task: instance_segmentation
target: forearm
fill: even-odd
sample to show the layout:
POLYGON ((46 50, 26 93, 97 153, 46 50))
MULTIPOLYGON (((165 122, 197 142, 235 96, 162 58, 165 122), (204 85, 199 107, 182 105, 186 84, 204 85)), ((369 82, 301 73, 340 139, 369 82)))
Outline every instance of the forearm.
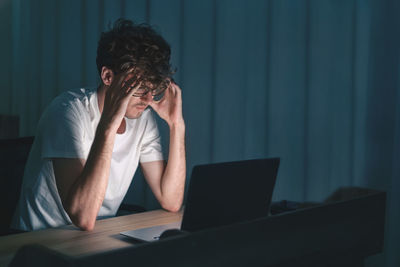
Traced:
POLYGON ((99 210, 103 202, 108 183, 112 154, 115 137, 115 133, 111 130, 104 130, 104 128, 99 125, 97 129, 95 138, 92 145, 88 158, 81 174, 71 186, 68 194, 67 203, 67 211, 70 216, 73 223, 84 230, 89 230, 93 229, 97 216, 99 210))
POLYGON ((186 173, 186 166, 185 143, 185 126, 183 122, 178 124, 170 125, 170 138, 169 155, 167 164, 162 177, 160 186, 161 190, 161 198, 160 202, 163 208, 172 211, 178 211, 182 205, 184 193, 186 173))

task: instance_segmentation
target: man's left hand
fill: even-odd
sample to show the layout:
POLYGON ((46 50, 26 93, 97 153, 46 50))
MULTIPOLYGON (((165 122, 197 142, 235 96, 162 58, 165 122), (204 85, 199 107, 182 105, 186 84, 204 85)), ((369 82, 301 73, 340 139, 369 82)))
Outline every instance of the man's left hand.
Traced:
POLYGON ((184 125, 184 122, 182 112, 182 94, 181 90, 177 84, 172 81, 170 85, 166 90, 164 97, 158 102, 154 102, 154 101, 149 104, 157 113, 161 118, 165 120, 170 127, 173 126, 184 125))

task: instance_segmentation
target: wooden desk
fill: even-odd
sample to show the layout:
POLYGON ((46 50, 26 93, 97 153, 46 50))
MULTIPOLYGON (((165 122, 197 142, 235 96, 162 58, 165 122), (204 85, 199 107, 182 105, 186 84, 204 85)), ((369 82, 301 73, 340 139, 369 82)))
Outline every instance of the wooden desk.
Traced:
POLYGON ((169 213, 162 210, 99 221, 93 232, 83 232, 71 226, 11 236, 0 238, 0 265, 9 263, 20 246, 31 243, 39 243, 51 249, 49 250, 35 246, 31 246, 19 251, 14 262, 15 266, 84 267, 90 266, 103 267, 131 267, 134 261, 135 266, 147 267, 160 266, 193 267, 214 266, 233 267, 237 266, 284 267, 302 266, 313 267, 327 266, 348 267, 362 267, 366 257, 382 252, 384 240, 386 193, 378 192, 346 200, 339 200, 309 208, 224 226, 206 229, 149 243, 133 246, 132 242, 121 236, 119 232, 131 229, 179 221, 183 215, 179 213, 169 213))
POLYGON ((163 210, 156 210, 147 212, 101 220, 97 221, 94 231, 88 232, 82 231, 71 225, 56 228, 37 231, 0 237, 0 266, 7 266, 11 261, 18 249, 24 245, 35 243, 40 244, 60 252, 69 256, 79 256, 88 255, 125 247, 132 246, 132 243, 125 242, 123 237, 118 233, 125 231, 175 222, 182 220, 182 212, 175 213, 167 212, 163 210))

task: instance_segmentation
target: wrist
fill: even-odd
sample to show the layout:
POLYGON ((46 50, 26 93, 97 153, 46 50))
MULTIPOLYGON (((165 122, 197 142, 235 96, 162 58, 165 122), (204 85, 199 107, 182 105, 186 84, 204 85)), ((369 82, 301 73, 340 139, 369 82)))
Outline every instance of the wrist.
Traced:
POLYGON ((182 131, 184 132, 185 130, 185 123, 183 119, 181 120, 169 123, 168 124, 171 131, 173 130, 182 131))
POLYGON ((112 123, 109 123, 102 119, 101 118, 97 127, 96 134, 108 138, 106 137, 110 137, 116 134, 118 128, 116 124, 112 123))

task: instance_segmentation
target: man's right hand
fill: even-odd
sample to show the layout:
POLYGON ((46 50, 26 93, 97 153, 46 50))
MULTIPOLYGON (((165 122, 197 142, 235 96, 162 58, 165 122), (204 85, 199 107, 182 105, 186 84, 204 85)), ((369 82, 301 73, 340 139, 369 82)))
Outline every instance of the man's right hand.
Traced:
POLYGON ((105 130, 109 129, 115 131, 117 130, 121 123, 124 117, 130 100, 132 95, 132 91, 137 89, 141 84, 134 70, 129 70, 129 71, 121 73, 113 77, 112 81, 110 85, 106 87, 106 90, 103 110, 101 118, 100 125, 105 128, 105 130))

